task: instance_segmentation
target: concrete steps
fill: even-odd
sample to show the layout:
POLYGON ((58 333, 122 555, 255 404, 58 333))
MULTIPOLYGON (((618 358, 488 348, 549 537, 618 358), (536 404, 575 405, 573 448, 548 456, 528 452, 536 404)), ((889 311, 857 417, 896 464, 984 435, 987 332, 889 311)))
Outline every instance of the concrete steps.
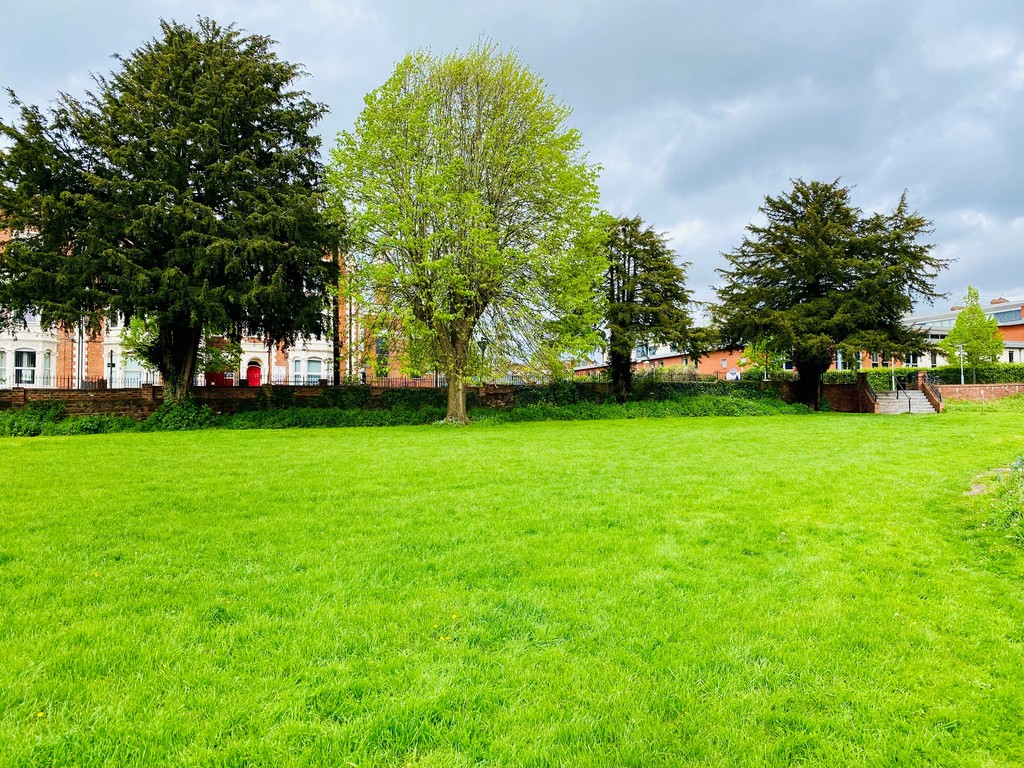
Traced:
POLYGON ((882 414, 935 414, 936 410, 921 391, 916 390, 900 391, 899 392, 881 391, 876 393, 882 414))

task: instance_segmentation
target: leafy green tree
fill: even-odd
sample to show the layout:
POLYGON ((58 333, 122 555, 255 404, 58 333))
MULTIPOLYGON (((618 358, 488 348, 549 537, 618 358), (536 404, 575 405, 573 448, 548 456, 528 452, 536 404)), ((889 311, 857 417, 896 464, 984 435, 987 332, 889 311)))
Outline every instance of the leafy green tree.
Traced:
POLYGON ((717 271, 724 279, 715 313, 729 342, 738 345, 755 341, 765 342, 773 352, 791 355, 798 372, 797 399, 816 407, 820 400, 821 374, 830 367, 837 349, 867 351, 902 357, 929 348, 925 332, 906 326, 901 319, 912 310, 916 298, 930 302, 941 295, 934 290, 935 275, 949 263, 930 254, 933 246, 919 241, 932 231, 930 222, 908 208, 905 192, 892 213, 866 216, 849 202, 850 190, 839 183, 795 180, 791 192, 766 199, 759 209, 766 222, 749 225, 742 245, 724 255, 730 267, 717 271))
POLYGON ((617 400, 624 402, 628 397, 632 382, 632 352, 639 343, 669 343, 682 345, 692 324, 689 312, 690 292, 685 288, 686 274, 663 235, 644 225, 640 217, 616 219, 606 215, 603 220, 606 237, 607 266, 605 270, 603 290, 605 294, 610 373, 617 400))
POLYGON ((202 19, 196 28, 161 21, 162 35, 119 60, 120 68, 108 77, 95 77, 95 89, 81 101, 63 93, 48 114, 19 102, 20 124, 0 125, 9 145, 0 155, 0 225, 18 234, 0 253, 0 304, 14 312, 39 311, 44 325, 85 323, 94 331, 110 311, 154 323, 156 340, 148 349, 148 360, 162 372, 169 399, 183 399, 190 389, 204 332, 254 336, 291 344, 299 334, 316 335, 325 331, 325 289, 332 269, 324 259, 334 237, 322 214, 322 167, 318 159, 319 139, 310 132, 326 110, 293 85, 304 70, 276 58, 272 40, 202 19))
POLYGON ((748 360, 746 374, 751 378, 771 378, 781 376, 787 359, 786 355, 773 350, 773 346, 766 340, 758 340, 748 343, 744 350, 744 357, 748 360))
POLYGON ((330 182, 346 210, 355 264, 381 304, 399 317, 401 325, 433 359, 421 360, 425 368, 439 367, 448 378, 448 420, 466 423, 466 385, 477 358, 478 341, 487 338, 487 356, 526 359, 540 346, 564 350, 593 348, 596 313, 591 294, 600 274, 600 255, 592 248, 574 247, 574 235, 586 231, 597 196, 595 167, 585 162, 579 132, 566 126, 570 110, 546 93, 541 80, 512 55, 483 42, 466 53, 437 57, 421 51, 405 57, 384 84, 369 95, 353 132, 342 133, 332 155, 330 182))
POLYGON ((964 305, 958 314, 953 327, 947 337, 937 344, 950 362, 960 359, 962 345, 963 363, 972 369, 972 381, 977 382, 977 367, 979 363, 997 361, 1004 348, 1004 337, 998 329, 998 320, 986 317, 980 303, 979 294, 975 286, 968 286, 964 299, 964 305))

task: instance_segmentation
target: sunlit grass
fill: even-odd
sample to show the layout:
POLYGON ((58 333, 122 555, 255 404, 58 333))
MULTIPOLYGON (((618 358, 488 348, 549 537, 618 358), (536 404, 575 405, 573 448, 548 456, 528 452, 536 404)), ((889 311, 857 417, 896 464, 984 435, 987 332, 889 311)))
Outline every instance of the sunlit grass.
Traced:
POLYGON ((963 496, 976 474, 1024 454, 1024 415, 971 413, 917 418, 823 414, 803 417, 676 419, 488 426, 112 435, 0 440, 0 765, 746 765, 1016 765, 1024 762, 1024 584, 1021 554, 998 532, 981 526, 982 505, 963 496))

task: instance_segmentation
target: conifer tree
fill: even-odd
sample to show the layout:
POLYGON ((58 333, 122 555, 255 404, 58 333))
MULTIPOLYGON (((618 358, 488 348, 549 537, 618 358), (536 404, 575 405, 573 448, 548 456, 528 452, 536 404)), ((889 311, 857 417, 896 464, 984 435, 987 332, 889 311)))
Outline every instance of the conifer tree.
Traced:
POLYGON ((318 157, 319 139, 310 131, 326 110, 294 86, 302 67, 277 59, 271 39, 201 19, 196 28, 161 21, 161 36, 118 60, 120 67, 108 77, 95 76, 95 89, 80 100, 63 93, 48 114, 17 101, 21 121, 0 127, 9 144, 0 154, 0 226, 17 234, 0 254, 0 305, 15 319, 28 311, 39 312, 44 325, 85 323, 94 332, 108 313, 143 318, 157 330, 149 361, 162 372, 168 399, 182 399, 189 392, 204 331, 290 343, 300 334, 313 335, 325 331, 325 290, 331 266, 323 260, 334 238, 321 213, 322 168, 318 157))

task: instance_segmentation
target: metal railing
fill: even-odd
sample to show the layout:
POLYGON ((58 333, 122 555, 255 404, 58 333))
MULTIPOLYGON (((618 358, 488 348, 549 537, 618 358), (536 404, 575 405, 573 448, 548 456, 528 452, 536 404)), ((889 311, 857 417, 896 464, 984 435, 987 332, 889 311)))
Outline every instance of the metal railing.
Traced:
POLYGON ((893 376, 893 382, 895 386, 896 398, 898 402, 900 395, 901 390, 907 400, 908 412, 912 412, 912 403, 905 381, 902 377, 893 376))

